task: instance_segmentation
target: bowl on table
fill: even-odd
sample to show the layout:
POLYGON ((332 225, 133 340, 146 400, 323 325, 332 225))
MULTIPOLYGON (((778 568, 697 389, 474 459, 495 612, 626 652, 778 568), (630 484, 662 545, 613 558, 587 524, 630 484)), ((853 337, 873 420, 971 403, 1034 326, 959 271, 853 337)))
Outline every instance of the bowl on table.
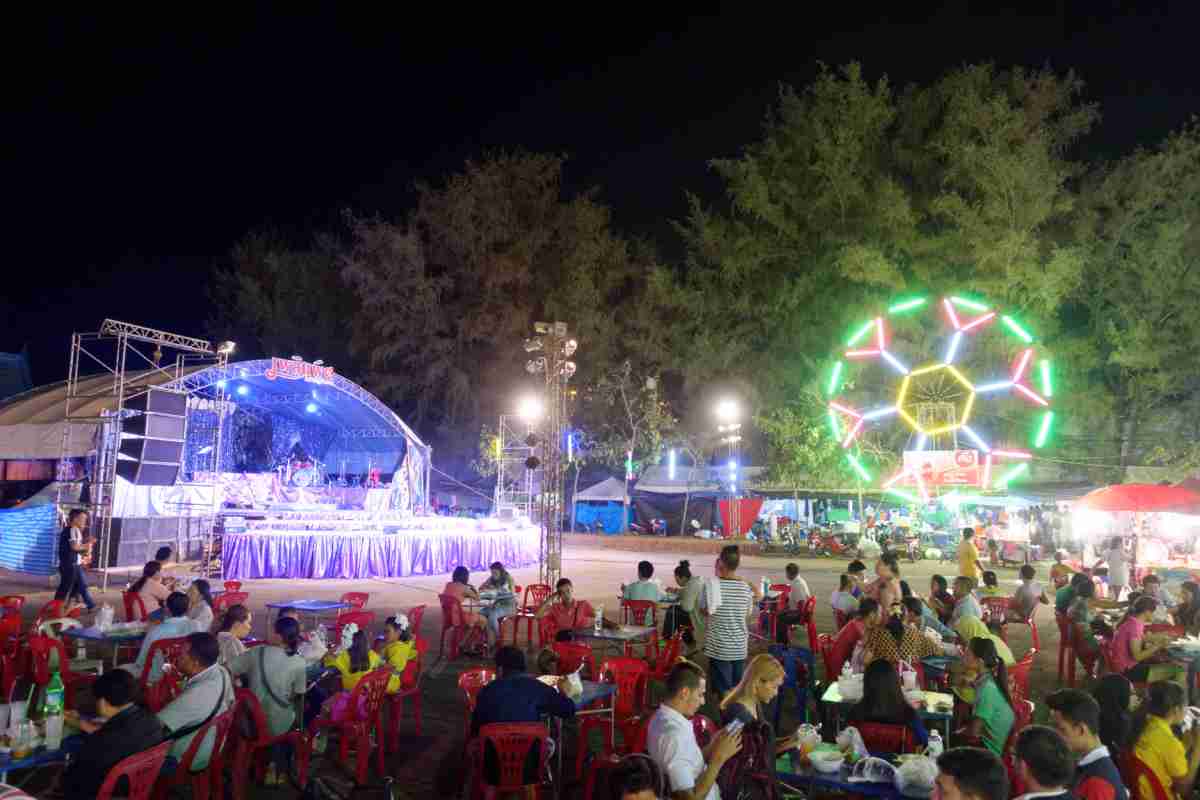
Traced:
POLYGON ((828 773, 834 773, 839 771, 845 763, 845 757, 840 751, 834 750, 814 750, 808 755, 813 768, 819 772, 828 773))

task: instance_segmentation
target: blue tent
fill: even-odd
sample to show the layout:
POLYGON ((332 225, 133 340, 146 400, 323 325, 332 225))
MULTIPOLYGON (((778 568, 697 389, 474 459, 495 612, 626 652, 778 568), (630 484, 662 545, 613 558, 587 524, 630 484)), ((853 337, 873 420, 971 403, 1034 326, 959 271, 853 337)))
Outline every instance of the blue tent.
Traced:
POLYGON ((628 521, 625 517, 625 511, 629 506, 624 482, 611 477, 575 494, 575 524, 593 525, 598 523, 601 529, 608 534, 618 534, 628 529, 628 521))

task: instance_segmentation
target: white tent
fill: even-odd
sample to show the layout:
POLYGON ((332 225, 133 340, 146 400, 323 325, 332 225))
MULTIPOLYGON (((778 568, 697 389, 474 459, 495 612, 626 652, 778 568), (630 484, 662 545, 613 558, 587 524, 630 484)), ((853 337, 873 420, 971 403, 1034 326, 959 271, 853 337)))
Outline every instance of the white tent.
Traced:
POLYGON ((602 502, 611 501, 624 503, 628 500, 624 482, 612 477, 606 479, 575 494, 574 499, 578 501, 602 502))
MULTIPOLYGON (((673 478, 667 466, 654 465, 646 468, 637 483, 635 490, 663 494, 676 494, 708 492, 718 493, 726 490, 729 472, 728 467, 703 465, 694 467, 686 466, 677 466, 673 478)), ((739 469, 739 477, 744 484, 742 488, 749 488, 765 472, 763 467, 750 466, 739 469)))

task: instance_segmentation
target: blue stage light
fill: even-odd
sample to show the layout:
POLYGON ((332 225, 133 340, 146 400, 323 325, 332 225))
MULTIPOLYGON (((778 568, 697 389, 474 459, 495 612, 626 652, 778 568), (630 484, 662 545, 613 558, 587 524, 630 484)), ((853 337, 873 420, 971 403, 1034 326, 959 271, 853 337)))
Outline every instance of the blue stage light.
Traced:
POLYGON ((306 411, 309 413, 316 413, 319 407, 314 403, 309 402, 306 406, 306 411))
POLYGON ((216 384, 218 388, 222 389, 226 388, 227 383, 225 379, 220 379, 222 380, 218 380, 216 384))
POLYGON ((238 386, 237 390, 237 394, 243 396, 247 395, 249 392, 249 387, 244 384, 238 386))

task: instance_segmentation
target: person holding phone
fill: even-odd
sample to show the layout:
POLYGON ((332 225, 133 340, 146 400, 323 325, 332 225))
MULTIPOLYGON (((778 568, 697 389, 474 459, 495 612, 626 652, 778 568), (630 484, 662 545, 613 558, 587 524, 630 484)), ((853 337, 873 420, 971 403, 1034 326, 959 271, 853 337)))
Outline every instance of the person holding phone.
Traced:
POLYGON ((573 596, 573 584, 568 578, 561 578, 556 585, 556 591, 549 596, 534 615, 539 619, 547 617, 553 620, 557 628, 556 639, 562 641, 571 639, 571 632, 576 629, 589 628, 594 624, 596 614, 591 604, 584 600, 576 600, 573 596))
POLYGON ((698 744, 691 719, 705 702, 706 682, 703 670, 692 662, 681 661, 672 668, 665 682, 668 696, 651 719, 647 734, 648 754, 666 775, 672 790, 672 800, 720 800, 721 796, 716 784, 721 768, 741 750, 742 742, 740 730, 722 729, 703 750, 698 744))

